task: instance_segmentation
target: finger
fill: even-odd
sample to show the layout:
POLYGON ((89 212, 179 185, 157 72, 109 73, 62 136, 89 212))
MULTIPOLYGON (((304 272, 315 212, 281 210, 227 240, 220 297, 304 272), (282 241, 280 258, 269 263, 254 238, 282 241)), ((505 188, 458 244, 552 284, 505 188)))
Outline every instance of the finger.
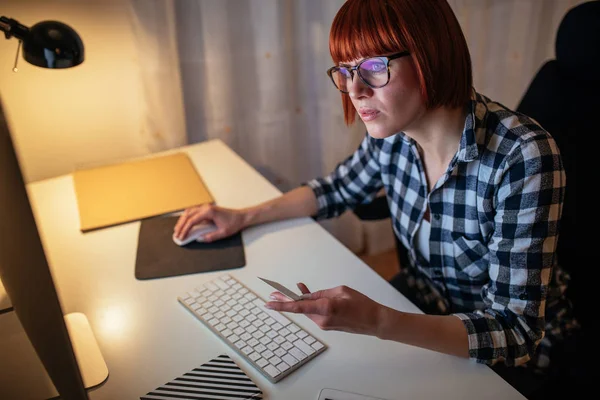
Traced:
POLYGON ((189 214, 190 208, 188 208, 181 214, 176 223, 174 227, 174 233, 177 238, 179 234, 181 229, 187 220, 189 214))
POLYGON ((331 289, 327 289, 316 291, 311 293, 303 294, 301 297, 304 299, 316 300, 320 299, 331 298, 336 297, 338 294, 338 288, 333 288, 331 289))
POLYGON ((294 301, 288 298, 288 297, 277 291, 274 292, 270 294, 272 295, 268 296, 274 301, 278 301, 280 302, 285 301, 294 301))
POLYGON ((190 213, 184 225, 181 230, 179 235, 177 237, 181 240, 186 237, 193 226, 198 224, 203 221, 211 219, 212 211, 210 208, 203 208, 198 209, 191 212, 190 213))
POLYGON ((322 315, 326 309, 322 303, 322 300, 318 301, 306 300, 302 300, 298 301, 271 301, 266 303, 265 307, 276 311, 296 313, 305 314, 313 314, 322 315))
POLYGON ((297 287, 298 287, 302 294, 308 294, 312 293, 310 291, 305 284, 300 282, 301 283, 297 283, 297 287))
POLYGON ((208 243, 222 239, 228 236, 225 229, 219 229, 213 232, 209 233, 208 233, 203 236, 202 240, 197 240, 199 241, 208 243))

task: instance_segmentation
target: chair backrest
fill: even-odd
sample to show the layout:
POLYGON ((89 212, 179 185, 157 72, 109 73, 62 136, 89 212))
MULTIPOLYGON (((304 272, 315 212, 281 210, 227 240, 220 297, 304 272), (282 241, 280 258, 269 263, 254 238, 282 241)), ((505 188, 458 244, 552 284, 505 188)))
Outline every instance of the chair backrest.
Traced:
POLYGON ((568 293, 574 303, 578 319, 585 325, 590 314, 591 306, 585 296, 591 288, 591 273, 593 268, 584 262, 578 264, 577 257, 576 204, 576 146, 579 137, 586 142, 590 142, 590 135, 600 134, 600 126, 594 113, 600 112, 600 1, 591 1, 572 8, 564 17, 559 27, 556 39, 556 59, 549 61, 543 65, 534 78, 517 108, 518 111, 534 119, 554 137, 561 152, 567 177, 567 184, 557 252, 560 265, 571 274, 572 280, 568 293))

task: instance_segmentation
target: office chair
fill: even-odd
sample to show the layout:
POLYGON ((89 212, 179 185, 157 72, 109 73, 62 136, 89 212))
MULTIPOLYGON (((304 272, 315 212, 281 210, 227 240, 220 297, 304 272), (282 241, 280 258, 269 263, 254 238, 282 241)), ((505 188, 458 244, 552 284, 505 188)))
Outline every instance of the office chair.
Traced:
MULTIPOLYGON (((592 307, 593 281, 587 266, 576 262, 578 253, 576 247, 576 148, 578 137, 588 141, 589 135, 600 134, 600 126, 592 112, 600 113, 600 1, 591 1, 574 7, 565 15, 559 27, 556 38, 556 58, 545 63, 536 74, 515 111, 533 118, 554 137, 561 153, 567 177, 567 185, 557 248, 559 263, 572 276, 566 296, 573 302, 575 315, 582 329, 554 350, 553 358, 557 367, 552 383, 531 398, 551 398, 559 392, 574 394, 571 390, 581 384, 589 384, 590 376, 583 366, 583 356, 593 348, 590 339, 592 307)), ((362 220, 390 218, 386 197, 378 197, 373 202, 358 206, 353 212, 362 220)), ((408 261, 406 248, 396 238, 396 246, 400 265, 408 261)))
POLYGON ((573 303, 575 315, 582 329, 555 349, 552 357, 558 367, 554 384, 546 388, 548 395, 559 392, 572 393, 573 387, 579 387, 583 384, 591 385, 591 373, 584 368, 584 352, 588 359, 591 346, 591 319, 594 304, 591 271, 587 265, 577 263, 576 201, 576 147, 578 138, 586 139, 584 135, 600 133, 600 128, 593 113, 600 111, 600 1, 591 1, 576 6, 567 12, 559 27, 556 38, 556 58, 545 63, 535 76, 517 108, 518 111, 534 119, 553 136, 560 150, 567 178, 565 197, 557 247, 557 254, 560 265, 572 276, 566 295, 573 303))

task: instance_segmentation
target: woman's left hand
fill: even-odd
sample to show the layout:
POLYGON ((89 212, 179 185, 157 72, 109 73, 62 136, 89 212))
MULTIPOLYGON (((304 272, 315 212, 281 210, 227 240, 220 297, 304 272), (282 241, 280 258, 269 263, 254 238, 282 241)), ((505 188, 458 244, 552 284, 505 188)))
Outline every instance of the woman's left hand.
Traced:
POLYGON ((299 283, 298 287, 303 294, 302 300, 292 301, 279 292, 273 292, 270 297, 274 300, 266 304, 267 308, 277 311, 305 314, 324 330, 337 330, 354 333, 377 335, 381 310, 385 307, 353 289, 346 286, 339 286, 335 288, 318 291, 311 293, 303 283, 299 283))

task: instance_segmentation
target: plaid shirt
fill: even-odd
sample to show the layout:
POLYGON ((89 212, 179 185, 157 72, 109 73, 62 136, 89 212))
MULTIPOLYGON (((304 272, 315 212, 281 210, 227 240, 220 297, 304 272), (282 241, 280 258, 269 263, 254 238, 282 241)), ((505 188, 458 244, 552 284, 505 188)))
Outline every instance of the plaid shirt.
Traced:
POLYGON ((429 193, 424 169, 415 141, 402 133, 383 139, 375 139, 367 135, 356 152, 338 166, 329 176, 308 182, 318 201, 317 219, 334 217, 362 203, 369 203, 383 187, 386 194, 396 235, 409 251, 410 268, 419 279, 425 281, 441 312, 455 314, 467 328, 470 357, 490 365, 502 360, 508 365, 521 365, 535 358, 538 366, 548 364, 547 353, 542 361, 535 353, 545 334, 556 327, 557 316, 565 313, 559 309, 549 313, 550 296, 562 297, 564 287, 557 291, 554 277, 561 275, 555 255, 557 240, 557 226, 561 215, 565 184, 565 176, 558 148, 549 134, 530 118, 512 111, 474 91, 458 150, 445 172, 429 193), (414 244, 415 236, 429 204, 431 214, 430 261, 426 260, 414 244))

